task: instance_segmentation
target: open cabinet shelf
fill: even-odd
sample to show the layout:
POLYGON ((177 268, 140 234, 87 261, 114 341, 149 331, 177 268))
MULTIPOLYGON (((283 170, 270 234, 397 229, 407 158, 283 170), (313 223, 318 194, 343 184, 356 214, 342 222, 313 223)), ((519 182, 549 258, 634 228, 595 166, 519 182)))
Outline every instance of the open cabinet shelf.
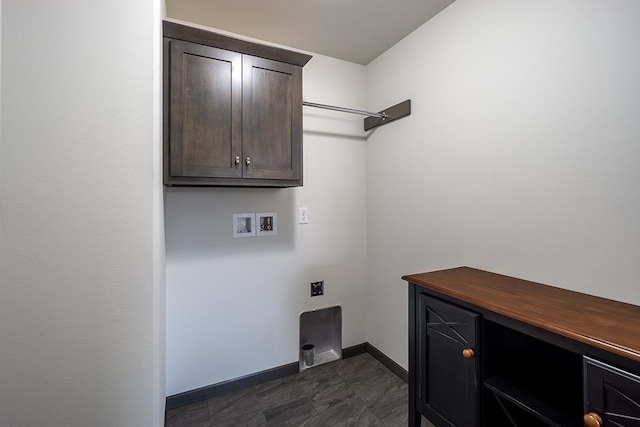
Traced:
POLYGON ((564 426, 582 425, 583 406, 582 397, 582 357, 576 354, 554 345, 500 324, 486 320, 484 324, 484 341, 485 397, 489 404, 485 416, 486 425, 510 424, 509 417, 520 418, 516 425, 551 426, 566 427, 564 426))
POLYGON ((528 393, 528 392, 504 379, 499 377, 491 377, 484 382, 485 388, 491 392, 502 410, 504 416, 508 419, 512 419, 519 416, 517 412, 510 409, 509 405, 505 405, 505 400, 528 415, 528 423, 521 421, 515 425, 542 425, 556 427, 567 427, 574 426, 578 427, 582 425, 581 417, 577 421, 551 402, 545 401, 528 393))

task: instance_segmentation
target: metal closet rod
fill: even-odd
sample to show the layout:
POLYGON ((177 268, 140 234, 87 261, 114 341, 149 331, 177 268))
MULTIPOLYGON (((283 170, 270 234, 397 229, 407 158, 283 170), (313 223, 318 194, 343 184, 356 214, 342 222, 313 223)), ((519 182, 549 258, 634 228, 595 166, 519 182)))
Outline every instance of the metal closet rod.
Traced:
POLYGON ((348 108, 323 104, 314 103, 305 101, 303 101, 303 105, 306 106, 325 109, 343 112, 362 115, 367 116, 377 117, 385 120, 388 116, 385 112, 380 113, 370 112, 367 111, 348 108))

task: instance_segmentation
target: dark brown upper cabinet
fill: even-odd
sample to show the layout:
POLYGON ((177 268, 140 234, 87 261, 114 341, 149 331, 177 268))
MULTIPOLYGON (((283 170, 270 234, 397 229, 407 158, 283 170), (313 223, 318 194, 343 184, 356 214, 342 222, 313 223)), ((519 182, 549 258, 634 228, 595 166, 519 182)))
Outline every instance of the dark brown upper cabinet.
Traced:
POLYGON ((302 67, 312 57, 303 54, 235 39, 198 29, 164 21, 164 181, 165 185, 192 186, 226 186, 289 187, 302 185, 302 67))

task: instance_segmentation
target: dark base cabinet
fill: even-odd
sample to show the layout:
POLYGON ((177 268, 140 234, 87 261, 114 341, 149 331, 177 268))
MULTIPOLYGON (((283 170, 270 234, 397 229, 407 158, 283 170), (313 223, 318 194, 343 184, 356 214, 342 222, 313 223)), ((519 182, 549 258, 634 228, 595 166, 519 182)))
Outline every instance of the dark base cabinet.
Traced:
POLYGON ((640 427, 640 307, 465 267, 406 276, 409 284, 409 426, 420 426, 423 415, 436 426, 513 426, 517 427, 536 426, 640 427))

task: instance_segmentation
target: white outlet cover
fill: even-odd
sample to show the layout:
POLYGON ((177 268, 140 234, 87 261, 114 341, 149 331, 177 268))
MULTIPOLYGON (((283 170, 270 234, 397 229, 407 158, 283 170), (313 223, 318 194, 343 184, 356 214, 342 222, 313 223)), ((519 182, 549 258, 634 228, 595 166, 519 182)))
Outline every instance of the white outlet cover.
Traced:
POLYGON ((308 224, 309 220, 308 215, 308 208, 306 207, 301 207, 299 208, 298 209, 298 223, 301 224, 308 224))

